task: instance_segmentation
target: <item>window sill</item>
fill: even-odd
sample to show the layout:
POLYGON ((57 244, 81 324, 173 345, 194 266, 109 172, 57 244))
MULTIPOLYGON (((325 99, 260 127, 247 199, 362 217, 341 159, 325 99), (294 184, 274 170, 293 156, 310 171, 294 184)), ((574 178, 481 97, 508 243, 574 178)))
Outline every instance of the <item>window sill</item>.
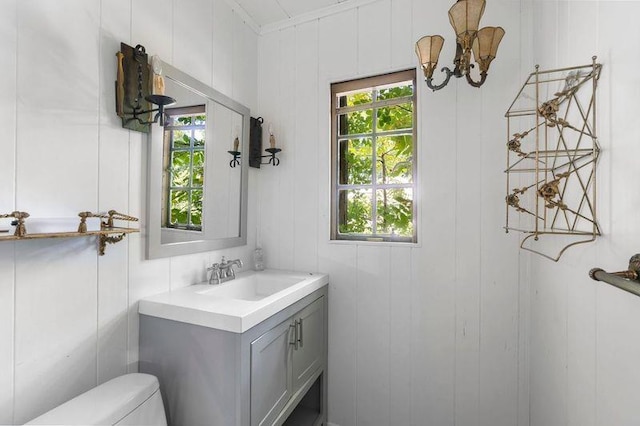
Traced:
POLYGON ((331 240, 331 239, 327 241, 329 244, 344 245, 368 246, 383 247, 397 247, 418 248, 422 247, 422 243, 387 241, 375 241, 353 240, 331 240))

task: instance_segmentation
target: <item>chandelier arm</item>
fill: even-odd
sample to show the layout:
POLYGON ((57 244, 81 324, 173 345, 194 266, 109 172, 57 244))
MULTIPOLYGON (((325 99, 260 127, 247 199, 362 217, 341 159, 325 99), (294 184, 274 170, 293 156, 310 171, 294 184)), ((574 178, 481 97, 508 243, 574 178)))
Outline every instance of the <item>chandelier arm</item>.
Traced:
POLYGON ((466 75, 467 82, 472 86, 478 88, 483 85, 487 77, 487 72, 483 71, 480 75, 481 75, 481 79, 477 82, 473 80, 469 72, 466 75))
POLYGON ((446 74, 445 80, 440 84, 438 85, 434 85, 432 84, 433 78, 426 78, 425 80, 427 84, 427 86, 433 90, 434 91, 439 90, 445 87, 448 83, 451 77, 454 73, 454 71, 452 71, 447 67, 443 67, 440 72, 445 72, 446 74))

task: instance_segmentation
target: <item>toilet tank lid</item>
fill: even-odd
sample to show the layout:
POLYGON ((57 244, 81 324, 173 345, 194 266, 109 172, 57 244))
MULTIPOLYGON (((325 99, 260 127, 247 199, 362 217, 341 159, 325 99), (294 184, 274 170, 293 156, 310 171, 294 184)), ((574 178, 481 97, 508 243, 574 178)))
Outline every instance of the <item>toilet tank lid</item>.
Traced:
POLYGON ((135 373, 117 377, 76 397, 29 422, 27 425, 114 425, 128 414, 142 404, 160 388, 156 377, 148 374, 135 373))

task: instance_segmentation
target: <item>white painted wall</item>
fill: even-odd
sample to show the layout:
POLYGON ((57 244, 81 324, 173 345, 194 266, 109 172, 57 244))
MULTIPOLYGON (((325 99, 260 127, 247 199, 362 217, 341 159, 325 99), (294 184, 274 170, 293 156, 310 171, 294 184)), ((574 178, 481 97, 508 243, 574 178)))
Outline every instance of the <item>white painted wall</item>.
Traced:
POLYGON ((634 163, 640 152, 640 130, 637 125, 638 101, 640 94, 640 76, 634 71, 640 64, 634 42, 640 38, 640 27, 630 24, 630 17, 640 14, 640 2, 606 1, 534 1, 534 60, 544 68, 589 64, 594 54, 603 65, 598 94, 598 126, 602 153, 598 169, 598 214, 604 235, 593 244, 571 248, 557 264, 532 256, 531 310, 531 426, 573 425, 578 426, 630 426, 640 424, 637 394, 640 387, 640 372, 636 366, 640 355, 640 299, 603 283, 597 283, 587 278, 587 271, 596 266, 609 270, 625 270, 630 256, 640 251, 637 243, 640 227, 637 218, 640 199, 636 184, 640 179, 640 170, 634 163))
MULTIPOLYGON (((3 136, 0 140, 0 213, 26 209, 33 217, 71 217, 84 210, 101 211, 112 209, 143 217, 146 138, 141 134, 122 129, 114 111, 115 54, 121 41, 131 45, 144 44, 149 54, 158 54, 166 61, 255 110, 257 103, 257 35, 224 0, 66 0, 53 2, 45 0, 2 0, 0 18, 0 114, 3 120, 3 136)), ((124 373, 137 370, 137 302, 141 297, 204 280, 206 264, 218 260, 222 253, 216 252, 151 261, 144 261, 144 235, 133 234, 122 243, 108 247, 105 257, 98 257, 94 238, 0 243, 0 424, 20 424, 97 384, 124 373)), ((249 261, 256 234, 251 230, 247 246, 223 253, 249 261)), ((252 171, 249 228, 255 230, 256 190, 252 171)))
MULTIPOLYGON (((638 224, 633 219, 640 195, 627 189, 639 173, 632 160, 638 152, 634 102, 640 94, 633 40, 639 39, 638 28, 619 24, 640 12, 638 2, 493 0, 487 6, 483 23, 503 25, 508 30, 487 82, 480 91, 458 81, 436 94, 419 84, 420 246, 329 243, 329 83, 414 66, 413 42, 426 33, 442 33, 447 40, 441 65, 452 55, 452 36, 446 16, 450 1, 382 0, 265 34, 259 38, 223 0, 63 0, 2 0, 0 19, 0 112, 4 124, 0 147, 0 211, 27 210, 35 216, 71 216, 82 210, 116 209, 143 216, 145 138, 139 134, 122 130, 113 112, 114 54, 121 42, 145 44, 147 50, 249 106, 255 114, 273 122, 282 153, 281 167, 251 171, 250 223, 249 245, 226 253, 247 260, 256 240, 263 246, 268 267, 323 271, 331 273, 329 419, 340 426, 361 425, 622 426, 638 424, 636 389, 640 375, 634 368, 640 349, 633 338, 638 332, 640 299, 588 279, 585 273, 594 266, 620 270, 637 250, 633 243, 638 224), (517 252, 518 236, 503 234, 505 121, 502 117, 520 83, 535 62, 546 68, 587 62, 596 53, 604 65, 599 94, 599 127, 603 151, 599 169, 599 217, 605 236, 592 245, 570 249, 558 264, 517 252), (192 50, 176 48, 187 38, 199 40, 192 50)), ((143 262, 144 235, 131 235, 125 242, 108 248, 107 256, 97 257, 94 241, 87 239, 0 243, 0 423, 20 423, 101 382, 137 368, 137 299, 204 279, 204 266, 222 254, 214 253, 143 262)))
POLYGON ((453 34, 446 15, 451 1, 382 0, 263 34, 259 41, 259 110, 266 122, 273 122, 276 137, 283 150, 279 168, 263 167, 260 172, 258 240, 264 249, 268 267, 322 271, 330 273, 329 336, 329 422, 342 426, 371 425, 459 426, 466 425, 506 426, 528 425, 527 321, 528 313, 526 256, 520 257, 516 235, 506 235, 502 229, 504 213, 505 112, 520 84, 522 46, 530 47, 528 6, 509 0, 488 2, 483 25, 503 25, 507 32, 486 84, 480 91, 459 80, 440 92, 432 93, 421 80, 419 87, 419 201, 421 208, 419 246, 340 243, 329 243, 330 165, 330 82, 416 67, 413 45, 420 36, 438 32, 447 38, 441 63, 447 66, 453 56, 453 34))

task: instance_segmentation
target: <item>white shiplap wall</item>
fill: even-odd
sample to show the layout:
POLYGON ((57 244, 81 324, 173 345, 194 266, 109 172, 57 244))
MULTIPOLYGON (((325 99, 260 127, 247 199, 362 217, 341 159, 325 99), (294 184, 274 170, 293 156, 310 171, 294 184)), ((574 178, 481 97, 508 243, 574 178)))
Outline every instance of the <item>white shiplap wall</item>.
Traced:
MULTIPOLYGON (((139 43, 168 62, 255 110, 257 103, 257 35, 224 0, 67 0, 56 2, 41 0, 2 0, 0 18, 0 51, 4 60, 0 69, 0 114, 3 118, 3 136, 0 140, 0 212, 25 209, 34 217, 71 217, 84 210, 103 211, 112 208, 144 218, 146 137, 123 129, 114 113, 115 54, 121 41, 134 45, 139 43)), ((205 280, 205 265, 220 258, 221 251, 152 261, 144 261, 144 233, 131 235, 123 242, 107 248, 106 256, 98 257, 94 239, 28 241, 0 244, 0 424, 20 424, 93 386, 125 372, 137 370, 137 302, 141 297, 205 280)), ((255 238, 256 191, 254 172, 250 173, 249 245, 223 253, 249 261, 255 238)))
POLYGON ((631 255, 639 252, 638 241, 640 225, 637 219, 640 195, 636 189, 640 170, 634 163, 640 152, 640 130, 637 125, 638 101, 640 94, 640 76, 634 71, 640 65, 634 41, 640 39, 640 28, 627 24, 630 17, 640 15, 640 3, 616 1, 550 1, 533 3, 535 25, 533 57, 544 69, 591 63, 591 55, 596 55, 603 66, 598 93, 598 132, 602 149, 598 170, 598 214, 603 234, 595 243, 571 248, 557 264, 535 257, 532 264, 531 295, 531 426, 565 425, 576 426, 634 426, 640 424, 637 395, 640 387, 640 372, 637 367, 640 349, 637 337, 640 333, 640 299, 603 283, 596 283, 588 278, 587 271, 596 266, 609 270, 624 270, 631 255))
POLYGON ((520 2, 494 1, 487 5, 483 25, 504 25, 507 33, 488 81, 480 91, 455 80, 444 90, 432 94, 421 81, 419 85, 419 200, 421 208, 420 246, 329 243, 330 165, 330 82, 415 67, 414 42, 427 33, 442 33, 447 39, 441 64, 445 65, 453 54, 452 33, 446 15, 451 2, 427 2, 416 0, 382 0, 263 34, 259 43, 259 111, 268 123, 272 121, 278 142, 283 147, 281 167, 261 169, 258 205, 259 238, 269 267, 288 269, 315 269, 330 273, 329 336, 329 422, 342 426, 367 425, 411 425, 420 426, 475 425, 508 426, 528 424, 528 394, 526 321, 519 318, 527 312, 526 278, 521 279, 517 237, 503 232, 505 112, 520 83, 521 48, 520 30, 528 24, 520 21, 520 2))

